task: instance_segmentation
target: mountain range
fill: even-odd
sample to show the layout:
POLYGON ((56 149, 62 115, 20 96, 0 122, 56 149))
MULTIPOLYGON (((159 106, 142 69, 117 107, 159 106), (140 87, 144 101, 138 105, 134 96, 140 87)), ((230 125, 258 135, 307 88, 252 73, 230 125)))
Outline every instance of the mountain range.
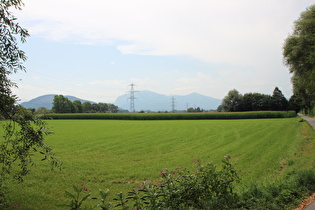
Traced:
MULTIPOLYGON (((186 110, 191 107, 196 108, 198 107, 205 110, 213 110, 217 108, 221 104, 221 100, 206 96, 196 93, 192 93, 188 95, 183 96, 177 95, 169 96, 161 94, 156 93, 151 91, 139 91, 134 93, 134 107, 136 111, 171 111, 174 105, 174 110, 186 110)), ((40 96, 29 101, 21 103, 22 106, 26 108, 33 108, 44 107, 48 109, 52 109, 53 103, 54 94, 40 96)), ((113 104, 124 110, 130 110, 130 97, 129 93, 118 97, 113 104)), ((65 96, 71 101, 78 100, 82 102, 82 103, 87 101, 91 103, 96 103, 91 101, 82 99, 72 96, 65 96)))
MULTIPOLYGON (((26 108, 34 108, 36 109, 40 107, 44 107, 47 109, 52 109, 53 105, 53 100, 55 95, 58 95, 56 94, 47 94, 49 95, 45 95, 37 97, 27 102, 22 102, 20 105, 26 108)), ((78 100, 82 103, 86 102, 95 103, 95 102, 90 101, 82 99, 72 96, 63 96, 65 97, 69 99, 69 100, 73 102, 73 101, 78 100)))
MULTIPOLYGON (((221 103, 221 100, 206 96, 196 93, 192 93, 188 95, 183 96, 177 95, 169 96, 161 94, 156 93, 151 91, 140 91, 134 93, 135 100, 134 101, 134 107, 136 111, 144 110, 145 111, 171 111, 174 103, 174 110, 186 110, 191 107, 195 108, 200 107, 201 109, 210 110, 216 109, 221 103)), ((114 103, 114 104, 123 109, 130 110, 130 95, 126 94, 118 97, 114 103)))

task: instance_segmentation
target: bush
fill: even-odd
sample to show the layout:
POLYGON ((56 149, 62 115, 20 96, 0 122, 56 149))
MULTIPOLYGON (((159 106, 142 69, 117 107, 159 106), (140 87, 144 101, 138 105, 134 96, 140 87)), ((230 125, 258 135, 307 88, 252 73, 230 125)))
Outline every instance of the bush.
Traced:
POLYGON ((296 177, 296 181, 294 182, 298 185, 296 187, 302 188, 306 191, 313 192, 315 191, 315 173, 311 170, 305 170, 300 172, 299 172, 296 177))
POLYGON ((131 191, 126 195, 122 193, 118 193, 111 203, 106 201, 109 192, 100 190, 100 198, 90 197, 91 194, 83 183, 81 186, 73 186, 74 193, 66 192, 66 196, 72 200, 69 205, 61 205, 73 209, 82 208, 82 202, 89 198, 99 201, 99 204, 93 207, 104 209, 111 209, 115 208, 124 209, 291 209, 300 203, 303 198, 314 192, 315 188, 315 173, 311 170, 304 171, 294 174, 288 174, 284 181, 262 185, 252 184, 242 189, 238 189, 238 192, 235 191, 235 183, 239 182, 239 178, 237 173, 230 161, 231 156, 227 156, 222 162, 221 168, 213 163, 207 163, 203 165, 199 159, 195 159, 196 169, 193 173, 181 168, 171 171, 164 169, 159 174, 161 178, 157 182, 147 181, 142 184, 131 191))
POLYGON ((220 170, 214 163, 208 163, 203 166, 199 160, 196 161, 197 167, 196 171, 192 173, 185 169, 178 169, 174 171, 168 171, 167 169, 163 169, 159 175, 163 178, 159 183, 155 184, 148 182, 139 187, 138 193, 131 192, 129 199, 134 199, 138 197, 143 201, 145 208, 157 209, 158 208, 165 208, 176 209, 179 207, 190 207, 200 209, 222 209, 228 206, 232 206, 237 195, 233 191, 233 184, 239 180, 237 174, 229 160, 231 157, 227 157, 223 160, 223 164, 220 170))
POLYGON ((264 185, 259 185, 253 184, 248 187, 239 196, 239 203, 238 207, 248 209, 288 209, 300 204, 302 199, 306 197, 315 191, 315 173, 311 170, 305 170, 307 171, 302 171, 295 174, 291 174, 286 176, 284 181, 279 181, 275 183, 264 185))
MULTIPOLYGON (((105 209, 118 207, 124 209, 184 209, 188 208, 203 209, 225 209, 229 207, 233 207, 236 203, 237 197, 233 190, 233 184, 239 181, 236 171, 230 161, 230 155, 222 161, 222 165, 220 168, 213 163, 206 163, 204 166, 199 159, 195 160, 196 166, 196 170, 192 173, 185 169, 178 168, 174 171, 170 171, 167 169, 163 169, 160 173, 161 178, 158 182, 147 181, 129 192, 127 196, 122 193, 119 193, 114 200, 117 204, 107 203, 104 200, 108 194, 107 190, 105 195, 100 189, 101 197, 92 199, 101 200, 102 204, 96 206, 105 209)), ((73 209, 78 209, 82 204, 90 195, 87 188, 73 186, 74 193, 66 192, 67 197, 71 198, 70 204, 64 205, 73 209)), ((85 187, 84 184, 80 185, 85 187)))

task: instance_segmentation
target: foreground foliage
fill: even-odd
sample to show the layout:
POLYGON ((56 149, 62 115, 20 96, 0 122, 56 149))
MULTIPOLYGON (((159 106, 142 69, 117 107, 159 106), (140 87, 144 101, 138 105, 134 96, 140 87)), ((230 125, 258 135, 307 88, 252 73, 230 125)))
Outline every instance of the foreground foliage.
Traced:
POLYGON ((34 165, 36 161, 34 159, 34 153, 39 153, 41 156, 40 160, 48 160, 52 168, 59 166, 59 161, 55 158, 51 148, 44 143, 44 137, 50 132, 45 129, 45 122, 35 117, 25 109, 21 107, 16 107, 14 115, 10 115, 10 120, 3 121, 2 126, 4 129, 4 134, 2 139, 1 137, 0 148, 0 208, 6 206, 6 195, 9 191, 6 184, 7 180, 10 179, 16 180, 21 183, 30 170, 30 166, 34 165))
MULTIPOLYGON (((225 209, 235 204, 236 195, 233 189, 233 184, 239 180, 236 171, 230 161, 230 157, 228 156, 223 160, 221 168, 219 168, 213 163, 207 163, 203 165, 199 159, 194 161, 197 165, 195 172, 192 173, 186 169, 178 168, 174 171, 170 171, 167 169, 163 169, 160 173, 161 178, 158 182, 147 181, 134 189, 126 195, 119 193, 115 199, 114 197, 114 203, 104 201, 108 194, 108 191, 105 192, 100 189, 100 198, 93 197, 93 199, 101 200, 102 204, 98 204, 97 207, 104 209, 108 209, 118 207, 124 209, 180 209, 188 207, 199 209, 225 209)), ((71 199, 70 205, 65 205, 73 209, 79 209, 84 201, 91 195, 86 188, 74 187, 73 188, 76 193, 72 194, 66 191, 66 195, 71 199), (87 192, 83 194, 80 199, 80 193, 82 193, 87 192)))
POLYGON ((112 201, 108 200, 109 190, 99 190, 99 197, 92 197, 91 193, 84 183, 79 186, 73 186, 74 193, 65 191, 66 196, 70 199, 70 204, 58 206, 65 207, 72 209, 77 209, 86 208, 84 202, 89 199, 96 200, 94 205, 90 208, 105 209, 112 209, 116 208, 123 209, 285 209, 294 207, 299 203, 303 197, 315 191, 315 173, 311 170, 302 171, 295 174, 287 175, 288 182, 279 182, 275 184, 261 185, 252 184, 248 186, 240 191, 235 190, 235 183, 240 181, 237 171, 231 163, 231 156, 227 156, 222 162, 221 169, 213 163, 202 164, 199 159, 194 159, 197 166, 194 173, 182 168, 177 168, 174 172, 164 168, 160 173, 161 179, 156 182, 147 181, 135 188, 126 195, 122 193, 118 193, 112 201))
POLYGON ((19 71, 26 71, 23 62, 27 59, 24 51, 20 50, 18 46, 19 41, 23 43, 29 35, 27 30, 21 27, 12 13, 12 9, 20 10, 23 5, 22 0, 1 0, 0 3, 0 86, 0 113, 1 127, 4 131, 0 130, 3 135, 0 139, 0 209, 4 208, 6 204, 6 195, 9 190, 5 183, 10 179, 19 181, 23 181, 23 177, 29 173, 31 164, 34 164, 33 159, 33 154, 37 151, 42 154, 42 159, 47 159, 51 161, 53 167, 57 165, 57 160, 51 155, 51 148, 46 145, 43 140, 47 132, 45 128, 45 123, 34 116, 25 109, 16 105, 17 101, 17 97, 12 92, 11 88, 16 86, 9 78, 10 75, 19 71))
POLYGON ((239 193, 238 200, 238 208, 245 209, 291 209, 297 206, 301 203, 303 199, 309 196, 314 193, 315 189, 315 175, 314 168, 309 170, 303 170, 295 173, 289 174, 281 180, 279 182, 266 184, 262 185, 254 184, 249 185, 248 187, 243 189, 243 192, 239 193))

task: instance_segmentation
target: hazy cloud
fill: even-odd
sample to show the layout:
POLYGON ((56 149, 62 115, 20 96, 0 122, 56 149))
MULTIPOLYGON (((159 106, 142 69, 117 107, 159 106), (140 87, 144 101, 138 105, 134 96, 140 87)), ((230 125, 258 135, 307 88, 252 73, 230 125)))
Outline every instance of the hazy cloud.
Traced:
POLYGON ((26 22, 32 34, 40 34, 50 39, 68 39, 73 38, 84 39, 96 44, 100 42, 107 43, 121 40, 131 42, 127 44, 119 45, 118 49, 125 53, 135 54, 168 55, 186 54, 210 62, 227 62, 240 63, 257 62, 258 57, 263 57, 271 51, 277 51, 281 46, 283 40, 292 25, 292 18, 297 18, 296 13, 291 14, 296 8, 305 8, 306 0, 286 1, 280 1, 268 0, 264 1, 240 0, 224 0, 220 1, 212 0, 201 0, 197 1, 187 0, 174 0, 170 1, 162 0, 157 1, 137 0, 132 1, 126 0, 109 1, 97 0, 84 1, 78 0, 31 0, 25 0, 26 7, 21 15, 26 22))
MULTIPOLYGON (((268 93, 275 86, 283 86, 284 91, 288 96, 291 90, 289 73, 282 64, 282 44, 292 30, 293 23, 306 8, 312 4, 310 0, 267 0, 263 1, 243 0, 158 0, 114 0, 91 0, 87 1, 79 0, 24 0, 25 8, 17 13, 19 19, 32 35, 50 40, 87 45, 114 45, 123 55, 159 55, 164 56, 185 55, 210 64, 230 66, 226 68, 203 70, 193 69, 185 76, 178 73, 169 78, 155 77, 151 75, 143 75, 143 72, 120 81, 112 78, 104 80, 94 79, 91 85, 109 87, 126 86, 132 82, 136 83, 140 89, 147 89, 163 93, 186 94, 190 92, 196 92, 221 98, 227 93, 229 89, 236 88, 241 92, 253 91, 268 93), (160 83, 164 83, 162 88, 160 83)), ((125 71, 136 71, 137 66, 128 66, 125 71)), ((108 60, 107 64, 115 65, 116 61, 108 60)), ((95 90, 95 95, 101 95, 100 90, 95 90)), ((87 95, 95 89, 86 90, 87 95)), ((111 93, 118 93, 117 89, 111 93)), ((122 66, 121 62, 117 61, 122 66)))

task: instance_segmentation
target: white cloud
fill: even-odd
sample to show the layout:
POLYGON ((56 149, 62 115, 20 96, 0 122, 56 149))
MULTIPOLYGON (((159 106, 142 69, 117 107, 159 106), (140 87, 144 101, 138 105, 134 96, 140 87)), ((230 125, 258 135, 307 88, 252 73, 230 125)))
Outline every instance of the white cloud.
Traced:
POLYGON ((220 1, 210 0, 201 0, 197 1, 187 0, 174 0, 170 1, 162 0, 157 1, 137 0, 132 1, 126 0, 109 1, 97 0, 84 1, 80 0, 25 0, 26 7, 21 14, 22 18, 29 23, 28 27, 33 34, 41 34, 51 39, 64 39, 77 38, 97 43, 101 42, 106 43, 122 40, 130 43, 117 46, 123 53, 159 55, 171 55, 186 54, 209 62, 256 63, 267 59, 260 59, 267 55, 270 51, 274 51, 281 47, 282 42, 292 25, 292 21, 297 18, 300 12, 295 11, 306 7, 309 3, 305 0, 276 1, 272 0, 261 1, 239 0, 224 0, 220 1))
MULTIPOLYGON (((220 63, 231 67, 222 70, 212 69, 205 71, 197 69, 191 70, 187 76, 182 76, 179 71, 174 74, 153 77, 148 74, 137 75, 121 80, 115 80, 113 76, 108 75, 107 80, 101 80, 97 78, 90 82, 87 89, 85 84, 80 88, 74 84, 72 89, 62 89, 69 95, 78 93, 91 100, 107 97, 113 100, 121 94, 121 90, 128 90, 128 85, 132 82, 136 83, 138 89, 155 91, 159 93, 170 94, 187 94, 191 92, 196 92, 214 97, 221 98, 233 87, 243 93, 250 92, 262 92, 270 94, 275 86, 284 87, 283 92, 290 96, 291 88, 288 72, 282 65, 281 49, 284 40, 292 30, 293 23, 306 8, 311 5, 310 0, 267 0, 263 1, 243 0, 149 0, 91 0, 87 1, 79 0, 23 0, 26 6, 22 11, 17 13, 22 25, 29 29, 32 35, 40 36, 50 40, 92 45, 109 44, 116 46, 119 51, 124 54, 157 55, 186 55, 216 65, 220 63), (104 88, 104 93, 99 89, 104 88)), ((122 66, 121 60, 106 61, 113 66, 117 63, 122 66)))

